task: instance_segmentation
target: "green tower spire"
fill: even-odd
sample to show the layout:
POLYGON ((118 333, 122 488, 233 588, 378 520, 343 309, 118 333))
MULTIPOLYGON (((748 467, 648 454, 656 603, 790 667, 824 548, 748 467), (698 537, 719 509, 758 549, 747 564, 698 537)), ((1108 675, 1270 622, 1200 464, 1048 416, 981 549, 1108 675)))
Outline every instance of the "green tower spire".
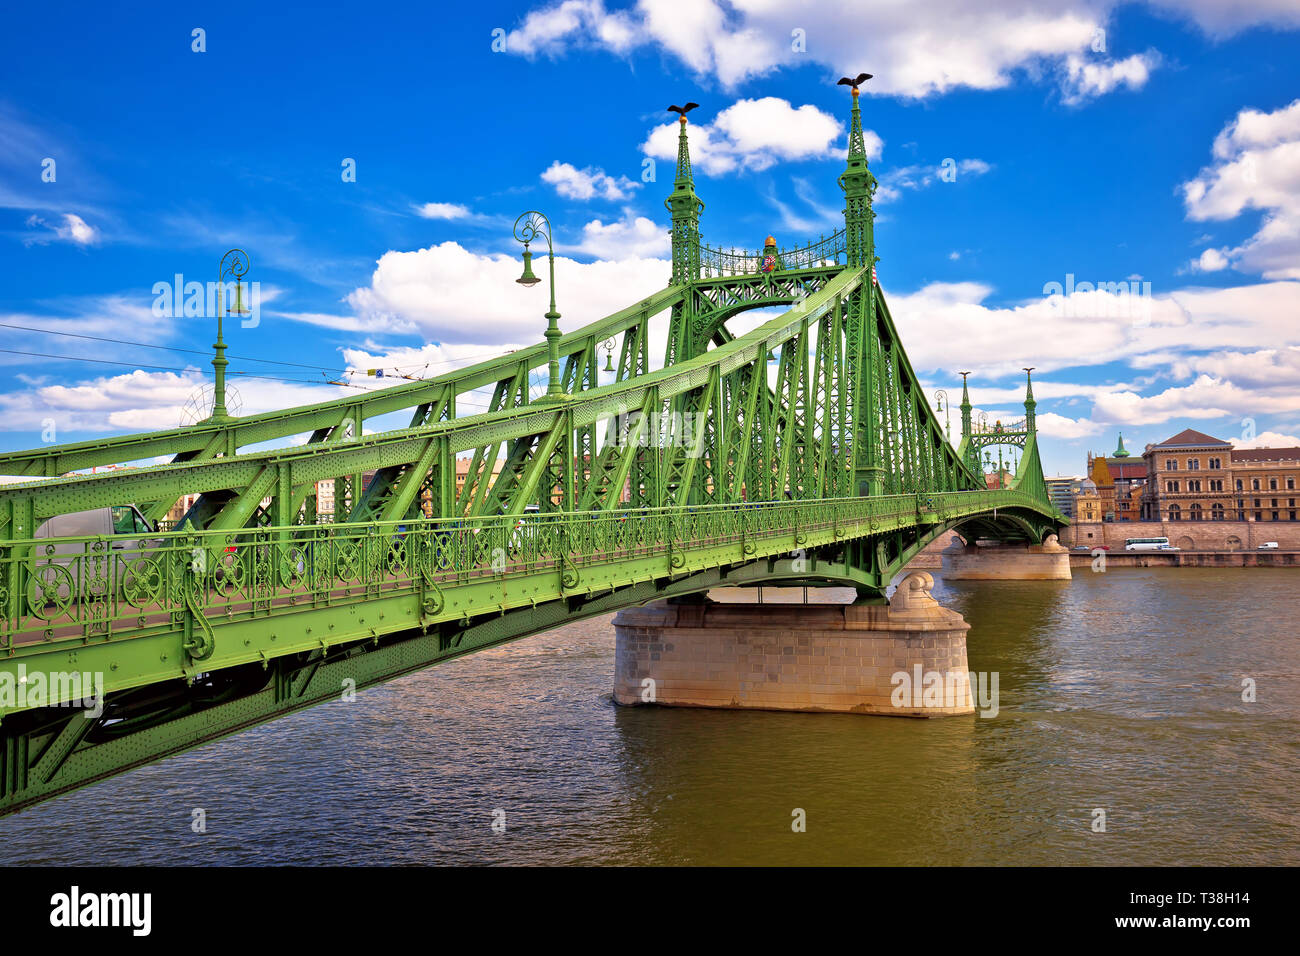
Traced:
POLYGON ((687 118, 683 113, 679 120, 680 126, 676 174, 673 191, 664 203, 671 215, 672 275, 671 280, 674 284, 688 282, 699 278, 700 265, 699 258, 699 217, 706 205, 695 195, 687 132, 687 118))
POLYGON ((858 89, 855 84, 852 89, 852 105, 848 155, 845 172, 839 177, 839 183, 845 194, 845 218, 848 265, 852 267, 864 265, 873 266, 875 262, 873 226, 875 216, 872 206, 872 197, 877 185, 876 179, 869 169, 862 130, 858 89))
POLYGON ((967 378, 970 372, 961 372, 963 379, 963 386, 962 401, 960 406, 961 414, 961 425, 963 438, 969 437, 971 431, 973 406, 972 406, 967 387, 967 378))
POLYGON ((1130 457, 1130 452, 1125 448, 1123 440, 1122 433, 1119 433, 1118 445, 1111 457, 1119 458, 1130 457))
POLYGON ((1036 402, 1033 395, 1031 374, 1034 368, 1031 367, 1023 369, 1027 372, 1027 389, 1024 405, 1026 413, 1026 430, 1032 432, 1036 430, 1036 402))

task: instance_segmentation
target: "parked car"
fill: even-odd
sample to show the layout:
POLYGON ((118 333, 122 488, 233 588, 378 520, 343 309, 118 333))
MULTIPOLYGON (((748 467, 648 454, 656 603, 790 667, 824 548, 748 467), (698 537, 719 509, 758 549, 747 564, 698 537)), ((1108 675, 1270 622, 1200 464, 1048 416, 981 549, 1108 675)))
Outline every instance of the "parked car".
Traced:
POLYGON ((1256 550, 1274 550, 1279 549, 1279 543, 1275 541, 1261 543, 1256 550))

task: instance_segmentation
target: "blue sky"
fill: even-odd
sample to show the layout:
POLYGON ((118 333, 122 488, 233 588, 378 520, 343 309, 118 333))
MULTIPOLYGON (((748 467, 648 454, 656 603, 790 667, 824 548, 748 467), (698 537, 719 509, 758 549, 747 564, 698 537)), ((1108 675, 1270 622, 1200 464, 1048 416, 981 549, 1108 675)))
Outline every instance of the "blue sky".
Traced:
POLYGON ((862 102, 877 177, 879 275, 915 367, 929 387, 955 390, 969 368, 975 402, 992 417, 1015 411, 1026 364, 1035 371, 1046 470, 1081 474, 1086 450, 1111 451, 1120 430, 1132 450, 1189 426, 1247 444, 1300 444, 1300 4, 1287 0, 1129 2, 1038 0, 783 3, 566 0, 564 4, 478 4, 445 14, 434 4, 319 4, 270 12, 263 3, 178 8, 176 4, 18 6, 0 42, 0 349, 4 450, 175 425, 211 370, 204 356, 18 330, 20 326, 199 350, 212 344, 212 320, 155 314, 156 283, 211 280, 227 247, 247 248, 260 289, 258 325, 226 333, 244 412, 262 411, 386 384, 354 372, 373 366, 425 376, 540 338, 544 292, 518 288, 514 217, 539 207, 554 224, 561 327, 573 329, 655 290, 667 279, 664 199, 671 187, 674 125, 663 107, 693 99, 692 142, 707 242, 755 248, 769 232, 791 245, 838 228, 848 100, 840 74, 873 71, 862 102), (1138 297, 1108 291, 1044 294, 1073 282, 1136 283, 1138 297))

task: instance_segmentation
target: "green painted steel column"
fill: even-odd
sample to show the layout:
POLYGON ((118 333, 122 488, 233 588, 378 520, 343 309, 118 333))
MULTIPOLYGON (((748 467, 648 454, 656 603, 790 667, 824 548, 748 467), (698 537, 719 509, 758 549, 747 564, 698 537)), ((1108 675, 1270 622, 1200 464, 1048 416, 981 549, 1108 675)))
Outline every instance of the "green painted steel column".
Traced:
POLYGON ((883 473, 878 451, 880 436, 874 397, 875 378, 880 373, 876 324, 874 221, 872 198, 877 182, 868 165, 861 122, 858 87, 852 86, 851 126, 846 169, 838 181, 845 194, 845 218, 847 258, 849 267, 871 269, 863 287, 853 293, 850 300, 851 328, 850 348, 855 351, 853 366, 857 377, 851 384, 853 399, 852 417, 853 425, 854 482, 853 493, 859 496, 883 494, 883 473))

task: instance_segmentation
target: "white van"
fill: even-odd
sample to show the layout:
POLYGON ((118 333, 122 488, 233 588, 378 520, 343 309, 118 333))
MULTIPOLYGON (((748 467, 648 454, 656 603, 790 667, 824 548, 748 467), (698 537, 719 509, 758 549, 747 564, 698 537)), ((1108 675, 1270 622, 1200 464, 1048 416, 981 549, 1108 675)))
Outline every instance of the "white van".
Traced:
MULTIPOLYGON (((144 552, 157 548, 162 544, 159 539, 147 537, 157 532, 134 505, 123 505, 100 508, 54 516, 40 524, 33 536, 34 540, 112 536, 111 547, 128 567, 144 556, 144 552)), ((54 588, 60 601, 66 600, 73 590, 76 574, 71 571, 77 558, 87 553, 87 542, 75 540, 56 542, 38 547, 34 556, 36 562, 33 572, 37 580, 54 588)), ((119 583, 125 575, 119 575, 119 583)))
POLYGON ((1265 542, 1258 546, 1257 550, 1275 550, 1279 548, 1279 543, 1275 541, 1265 542))

